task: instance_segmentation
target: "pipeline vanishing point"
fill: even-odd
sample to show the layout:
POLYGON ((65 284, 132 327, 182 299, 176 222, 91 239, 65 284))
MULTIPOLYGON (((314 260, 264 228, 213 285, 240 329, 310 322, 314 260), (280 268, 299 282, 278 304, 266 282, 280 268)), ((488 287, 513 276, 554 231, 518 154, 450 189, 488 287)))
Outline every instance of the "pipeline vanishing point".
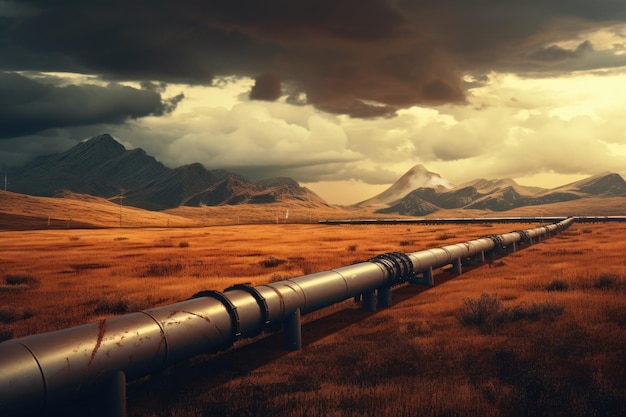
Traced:
POLYGON ((407 282, 433 284, 433 269, 451 265, 456 273, 461 273, 462 263, 469 260, 484 262, 486 256, 514 250, 521 244, 531 244, 565 230, 575 219, 567 218, 545 226, 497 235, 492 235, 465 242, 407 254, 396 252, 380 255, 366 262, 258 286, 236 285, 221 292, 209 291, 198 293, 191 299, 177 303, 62 330, 29 336, 0 343, 0 415, 5 416, 41 413, 97 389, 117 384, 123 392, 126 381, 153 374, 171 365, 199 354, 214 353, 229 348, 237 339, 257 336, 270 326, 282 325, 287 349, 295 350, 301 347, 300 315, 309 313, 353 297, 361 298, 364 310, 374 311, 377 306, 388 306, 391 302, 391 287, 407 282))

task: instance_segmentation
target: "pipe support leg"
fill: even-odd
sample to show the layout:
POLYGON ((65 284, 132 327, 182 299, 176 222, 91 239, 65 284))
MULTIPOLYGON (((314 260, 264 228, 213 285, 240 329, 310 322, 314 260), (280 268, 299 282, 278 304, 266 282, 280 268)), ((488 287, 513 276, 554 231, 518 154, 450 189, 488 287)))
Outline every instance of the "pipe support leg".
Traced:
POLYGON ((376 300, 375 293, 374 290, 363 293, 362 300, 362 308, 364 311, 371 312, 375 312, 376 310, 376 300))
POLYGON ((126 374, 122 371, 118 371, 112 378, 108 385, 105 388, 105 393, 103 412, 102 416, 121 417, 126 417, 127 413, 126 388, 126 374))
POLYGON ((434 282, 433 271, 432 267, 431 267, 424 271, 423 276, 425 284, 429 286, 434 286, 434 282))
POLYGON ((462 269, 461 260, 462 259, 458 258, 453 261, 453 266, 452 271, 456 274, 462 274, 462 269))
POLYGON ((387 286, 385 287, 379 288, 377 293, 378 297, 378 305, 382 307, 388 307, 392 304, 392 299, 391 288, 387 286))
POLYGON ((288 316, 285 320, 283 324, 284 334, 284 345, 286 350, 294 351, 301 349, 302 345, 301 332, 300 309, 298 308, 295 312, 288 316))

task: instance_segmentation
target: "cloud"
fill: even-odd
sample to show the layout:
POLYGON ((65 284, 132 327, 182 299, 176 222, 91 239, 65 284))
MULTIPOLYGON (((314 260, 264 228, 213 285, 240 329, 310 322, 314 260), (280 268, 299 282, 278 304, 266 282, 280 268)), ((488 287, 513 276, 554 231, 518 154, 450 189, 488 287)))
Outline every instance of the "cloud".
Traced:
POLYGON ((282 93, 281 86, 281 80, 276 74, 262 74, 256 78, 255 83, 250 92, 250 99, 257 100, 263 100, 274 101, 281 97, 282 93))
MULTIPOLYGON (((250 98, 273 101, 280 97, 279 80, 291 90, 290 97, 306 97, 306 102, 326 111, 364 118, 393 115, 399 109, 419 105, 435 105, 466 102, 464 74, 479 75, 490 71, 537 72, 624 64, 623 59, 610 61, 617 51, 594 50, 589 42, 580 41, 580 49, 565 48, 557 44, 584 31, 592 31, 626 19, 626 3, 612 0, 573 0, 564 8, 560 0, 505 1, 501 0, 417 2, 393 0, 301 0, 210 2, 196 0, 169 2, 107 0, 56 2, 24 0, 18 10, 36 10, 36 13, 8 13, 6 29, 0 32, 0 68, 41 71, 70 71, 96 74, 115 80, 146 80, 207 85, 217 78, 230 75, 245 76, 258 79, 250 98), (555 61, 569 63, 555 68, 555 61)), ((4 2, 16 10, 16 2, 4 2)))
POLYGON ((611 0, 571 0, 565 8, 561 0, 406 1, 402 0, 200 1, 96 0, 90 1, 0 0, 0 72, 0 160, 9 161, 68 148, 73 142, 108 131, 129 147, 141 147, 171 167, 199 161, 209 168, 226 168, 257 178, 286 174, 300 181, 337 181, 357 179, 373 184, 388 184, 419 162, 456 183, 478 176, 527 177, 551 171, 569 175, 597 170, 623 170, 617 154, 626 148, 622 112, 626 40, 626 2, 611 0), (531 161, 519 157, 533 154, 531 161))
POLYGON ((0 72, 0 139, 17 137, 44 131, 53 128, 66 128, 74 126, 107 123, 119 124, 129 120, 151 115, 163 115, 174 110, 183 97, 181 94, 164 101, 156 91, 148 89, 138 89, 113 83, 106 86, 87 84, 59 86, 39 81, 16 73, 0 72))
POLYGON ((4 0, 0 0, 0 17, 11 17, 11 18, 36 15, 38 13, 38 9, 36 7, 26 4, 22 3, 18 3, 14 1, 4 0))
POLYGON ((594 49, 590 41, 588 40, 578 45, 575 49, 571 50, 560 47, 556 45, 551 45, 547 47, 544 47, 539 50, 529 54, 528 58, 534 61, 545 62, 550 62, 568 60, 577 58, 586 53, 592 53, 594 49))
POLYGON ((179 128, 184 129, 179 138, 169 144, 166 153, 175 159, 177 164, 196 162, 201 162, 207 166, 229 169, 254 178, 261 178, 277 176, 288 176, 296 171, 299 178, 307 177, 320 166, 319 171, 328 171, 330 165, 346 163, 361 156, 345 148, 346 136, 342 128, 330 120, 315 113, 312 109, 304 110, 307 115, 304 119, 300 115, 292 120, 285 110, 286 104, 276 103, 269 107, 253 102, 237 104, 232 110, 214 109, 200 117, 196 116, 183 122, 186 118, 182 118, 179 128), (272 110, 277 107, 281 117, 277 117, 272 110), (209 136, 205 132, 211 132, 209 136))
MULTIPOLYGON (((12 165, 38 155, 64 151, 81 139, 108 131, 129 149, 141 147, 171 168, 199 161, 208 169, 223 168, 257 179, 286 175, 304 183, 325 181, 328 186, 346 187, 353 182, 386 187, 419 162, 456 185, 477 178, 542 178, 547 174, 579 178, 608 170, 625 175, 623 164, 626 146, 626 119, 622 118, 626 76, 582 74, 568 78, 530 80, 510 75, 490 73, 468 94, 468 106, 445 105, 429 108, 416 106, 399 110, 394 118, 360 119, 324 113, 309 105, 295 106, 285 102, 250 101, 247 96, 255 81, 247 78, 217 79, 214 87, 145 85, 145 89, 159 89, 163 102, 177 97, 183 89, 186 96, 171 113, 143 117, 120 124, 104 123, 96 125, 50 129, 38 134, 0 141, 0 160, 12 165)), ((366 199, 379 190, 359 195, 345 192, 354 201, 366 199)))

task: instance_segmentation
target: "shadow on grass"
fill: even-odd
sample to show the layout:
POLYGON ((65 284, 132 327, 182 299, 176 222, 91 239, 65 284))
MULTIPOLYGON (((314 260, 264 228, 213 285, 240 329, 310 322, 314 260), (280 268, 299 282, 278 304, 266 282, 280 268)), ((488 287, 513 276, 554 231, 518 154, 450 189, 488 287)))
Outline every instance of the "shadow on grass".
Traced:
MULTIPOLYGON (((279 329, 252 339, 238 342, 235 346, 224 352, 208 355, 200 355, 174 365, 158 374, 130 382, 127 386, 128 415, 149 415, 154 412, 168 409, 175 403, 221 386, 235 378, 245 375, 292 352, 284 349, 283 334, 279 329)), ((307 315, 303 317, 302 332, 302 343, 303 349, 320 340, 377 314, 361 310, 359 302, 349 299, 335 305, 307 315)), ((434 278, 435 286, 417 285, 402 285, 393 289, 392 307, 400 303, 460 276, 447 270, 441 270, 434 278)), ((85 396, 77 402, 61 410, 65 416, 81 416, 91 412, 97 415, 102 406, 102 400, 96 396, 85 396)), ((464 266, 465 274, 479 266, 464 266)), ((381 311, 390 307, 377 310, 381 311)))

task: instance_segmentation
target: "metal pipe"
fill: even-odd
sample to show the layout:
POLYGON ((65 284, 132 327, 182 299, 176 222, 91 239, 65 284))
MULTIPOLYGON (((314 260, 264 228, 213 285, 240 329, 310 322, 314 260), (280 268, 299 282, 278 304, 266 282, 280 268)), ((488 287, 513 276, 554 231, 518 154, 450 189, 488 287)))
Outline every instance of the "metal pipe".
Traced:
POLYGON ((462 243, 406 254, 396 252, 381 255, 366 262, 259 286, 236 285, 221 292, 207 291, 196 294, 192 299, 174 304, 120 316, 72 328, 15 339, 0 343, 0 416, 37 413, 109 383, 122 373, 130 380, 154 373, 172 364, 202 353, 210 353, 229 348, 236 339, 254 337, 272 324, 283 324, 287 334, 286 344, 292 350, 300 347, 300 314, 305 314, 362 294, 366 309, 376 310, 375 291, 379 290, 381 306, 391 299, 387 292, 392 286, 415 280, 415 274, 422 274, 432 286, 432 269, 460 262, 535 237, 542 237, 566 229, 574 219, 569 218, 552 225, 499 235, 494 235, 462 243))

